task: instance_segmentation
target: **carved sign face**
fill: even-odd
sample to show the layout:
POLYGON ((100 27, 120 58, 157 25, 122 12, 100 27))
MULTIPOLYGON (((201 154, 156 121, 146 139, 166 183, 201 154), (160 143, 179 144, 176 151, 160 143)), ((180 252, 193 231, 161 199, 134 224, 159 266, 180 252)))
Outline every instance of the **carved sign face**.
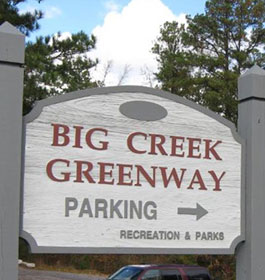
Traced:
POLYGON ((155 90, 133 87, 125 88, 101 89, 73 94, 42 103, 26 118, 24 194, 24 202, 22 235, 26 236, 35 251, 59 252, 128 252, 132 249, 140 253, 157 252, 187 253, 194 252, 232 252, 238 241, 242 239, 241 216, 241 146, 228 124, 220 118, 200 107, 184 100, 155 90))

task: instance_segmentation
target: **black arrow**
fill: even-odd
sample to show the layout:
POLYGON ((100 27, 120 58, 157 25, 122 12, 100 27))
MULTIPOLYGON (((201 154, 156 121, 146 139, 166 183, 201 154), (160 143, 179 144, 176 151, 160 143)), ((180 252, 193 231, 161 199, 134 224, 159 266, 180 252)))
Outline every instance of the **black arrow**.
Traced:
POLYGON ((178 208, 178 214, 183 215, 196 215, 196 220, 199 220, 200 219, 208 213, 208 211, 202 207, 198 202, 196 205, 196 208, 178 208))

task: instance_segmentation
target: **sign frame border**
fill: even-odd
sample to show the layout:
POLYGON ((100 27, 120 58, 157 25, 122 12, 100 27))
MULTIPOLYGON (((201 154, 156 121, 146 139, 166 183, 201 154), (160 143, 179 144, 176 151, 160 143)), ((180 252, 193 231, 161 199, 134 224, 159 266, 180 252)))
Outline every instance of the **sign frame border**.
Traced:
POLYGON ((31 253, 47 253, 70 254, 185 254, 189 255, 196 254, 201 254, 224 255, 234 254, 237 246, 245 240, 245 219, 246 215, 245 210, 245 196, 246 192, 245 185, 245 163, 246 153, 245 142, 238 133, 234 124, 216 113, 202 106, 184 98, 165 91, 141 86, 116 86, 112 87, 92 88, 72 92, 57 96, 47 98, 36 102, 36 103, 30 113, 23 117, 22 144, 21 171, 21 182, 20 217, 19 236, 28 243, 31 253), (44 107, 55 104, 93 95, 115 94, 113 93, 143 93, 153 95, 170 100, 174 102, 182 104, 202 113, 219 122, 230 129, 234 139, 241 144, 241 218, 241 234, 234 239, 229 248, 197 248, 193 249, 189 248, 140 248, 128 247, 124 248, 120 247, 108 247, 104 248, 94 247, 65 247, 43 246, 39 246, 33 236, 23 230, 23 208, 24 186, 25 143, 26 131, 26 125, 36 119, 41 113, 44 107))

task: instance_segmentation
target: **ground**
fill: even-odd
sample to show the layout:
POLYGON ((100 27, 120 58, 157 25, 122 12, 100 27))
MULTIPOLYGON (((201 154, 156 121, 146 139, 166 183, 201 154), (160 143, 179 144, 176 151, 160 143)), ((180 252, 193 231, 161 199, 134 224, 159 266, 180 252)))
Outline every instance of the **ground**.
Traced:
POLYGON ((102 280, 105 278, 101 276, 95 276, 83 274, 77 274, 60 272, 52 271, 44 271, 32 269, 19 268, 19 275, 18 280, 69 280, 67 279, 76 280, 102 280))

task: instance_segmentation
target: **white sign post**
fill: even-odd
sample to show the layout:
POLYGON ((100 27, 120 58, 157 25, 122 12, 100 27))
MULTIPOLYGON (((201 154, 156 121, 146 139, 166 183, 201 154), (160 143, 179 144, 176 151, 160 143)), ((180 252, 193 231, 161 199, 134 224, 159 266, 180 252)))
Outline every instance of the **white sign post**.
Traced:
POLYGON ((19 212, 21 160, 21 146, 22 124, 22 102, 23 84, 24 42, 24 35, 13 26, 6 21, 0 27, 0 120, 0 211, 0 280, 16 280, 18 276, 18 267, 17 263, 18 257, 19 212))
POLYGON ((233 253, 236 245, 243 240, 242 208, 243 200, 241 185, 241 162, 242 146, 233 126, 222 118, 203 108, 176 96, 161 91, 140 87, 116 87, 111 88, 87 90, 41 101, 25 119, 25 155, 22 230, 21 235, 29 241, 33 252, 135 253, 233 253))

